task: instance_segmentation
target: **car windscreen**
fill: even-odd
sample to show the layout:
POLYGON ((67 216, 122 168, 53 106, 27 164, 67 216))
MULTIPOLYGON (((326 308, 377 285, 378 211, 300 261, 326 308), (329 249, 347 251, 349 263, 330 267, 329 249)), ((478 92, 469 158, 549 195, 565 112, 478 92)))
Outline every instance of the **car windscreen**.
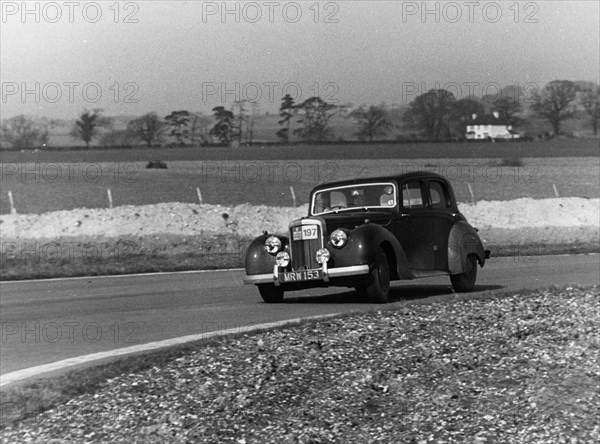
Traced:
POLYGON ((397 202, 397 191, 395 183, 369 183, 334 187, 325 189, 315 192, 311 205, 311 215, 318 215, 334 212, 376 208, 392 208, 396 206, 397 202))

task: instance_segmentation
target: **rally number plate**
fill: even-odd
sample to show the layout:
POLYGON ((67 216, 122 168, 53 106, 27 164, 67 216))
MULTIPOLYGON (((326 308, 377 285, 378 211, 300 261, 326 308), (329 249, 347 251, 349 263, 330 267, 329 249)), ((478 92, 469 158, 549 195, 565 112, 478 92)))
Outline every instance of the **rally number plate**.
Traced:
POLYGON ((293 239, 294 241, 305 240, 310 240, 318 238, 318 234, 317 225, 304 225, 296 227, 292 228, 293 239))

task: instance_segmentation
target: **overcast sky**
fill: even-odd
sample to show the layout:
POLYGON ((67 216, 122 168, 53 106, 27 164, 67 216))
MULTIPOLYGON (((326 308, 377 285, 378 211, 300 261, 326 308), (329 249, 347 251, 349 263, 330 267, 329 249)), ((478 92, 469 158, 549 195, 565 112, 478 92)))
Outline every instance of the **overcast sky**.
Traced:
POLYGON ((174 110, 209 111, 215 105, 230 107, 234 99, 257 99, 261 111, 275 111, 285 91, 302 100, 316 94, 337 103, 403 104, 438 84, 465 98, 468 94, 496 93, 496 85, 520 84, 528 94, 554 79, 599 81, 599 1, 479 2, 427 2, 427 12, 421 9, 421 2, 338 1, 334 2, 228 2, 225 16, 222 2, 76 2, 73 6, 63 3, 28 2, 25 16, 20 2, 2 2, 1 47, 2 118, 23 114, 70 119, 85 108, 102 108, 110 115, 137 115, 156 110, 162 116, 174 110))

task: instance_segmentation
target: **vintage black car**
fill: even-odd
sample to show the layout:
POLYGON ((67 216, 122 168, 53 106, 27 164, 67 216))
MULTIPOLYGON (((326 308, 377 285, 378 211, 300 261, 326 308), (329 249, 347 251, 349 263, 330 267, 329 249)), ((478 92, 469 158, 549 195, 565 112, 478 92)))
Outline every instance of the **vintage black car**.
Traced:
POLYGON ((388 300, 390 281, 444 275, 449 275, 455 292, 467 292, 473 289, 477 274, 477 264, 483 267, 489 251, 485 250, 476 231, 459 211, 451 185, 444 176, 429 172, 412 172, 395 176, 351 180, 319 185, 311 191, 308 216, 291 222, 287 234, 262 234, 249 245, 245 259, 245 283, 257 285, 262 298, 268 303, 281 302, 285 292, 315 287, 336 286, 352 287, 374 302, 384 303, 388 300))

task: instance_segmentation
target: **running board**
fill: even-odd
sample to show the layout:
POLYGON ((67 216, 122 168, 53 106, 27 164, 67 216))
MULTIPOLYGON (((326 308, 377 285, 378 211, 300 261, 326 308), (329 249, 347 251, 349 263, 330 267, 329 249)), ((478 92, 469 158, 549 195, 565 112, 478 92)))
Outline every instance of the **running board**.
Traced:
POLYGON ((447 276, 450 274, 447 272, 442 271, 438 270, 434 270, 436 271, 413 271, 413 276, 415 279, 422 278, 441 276, 447 276))

